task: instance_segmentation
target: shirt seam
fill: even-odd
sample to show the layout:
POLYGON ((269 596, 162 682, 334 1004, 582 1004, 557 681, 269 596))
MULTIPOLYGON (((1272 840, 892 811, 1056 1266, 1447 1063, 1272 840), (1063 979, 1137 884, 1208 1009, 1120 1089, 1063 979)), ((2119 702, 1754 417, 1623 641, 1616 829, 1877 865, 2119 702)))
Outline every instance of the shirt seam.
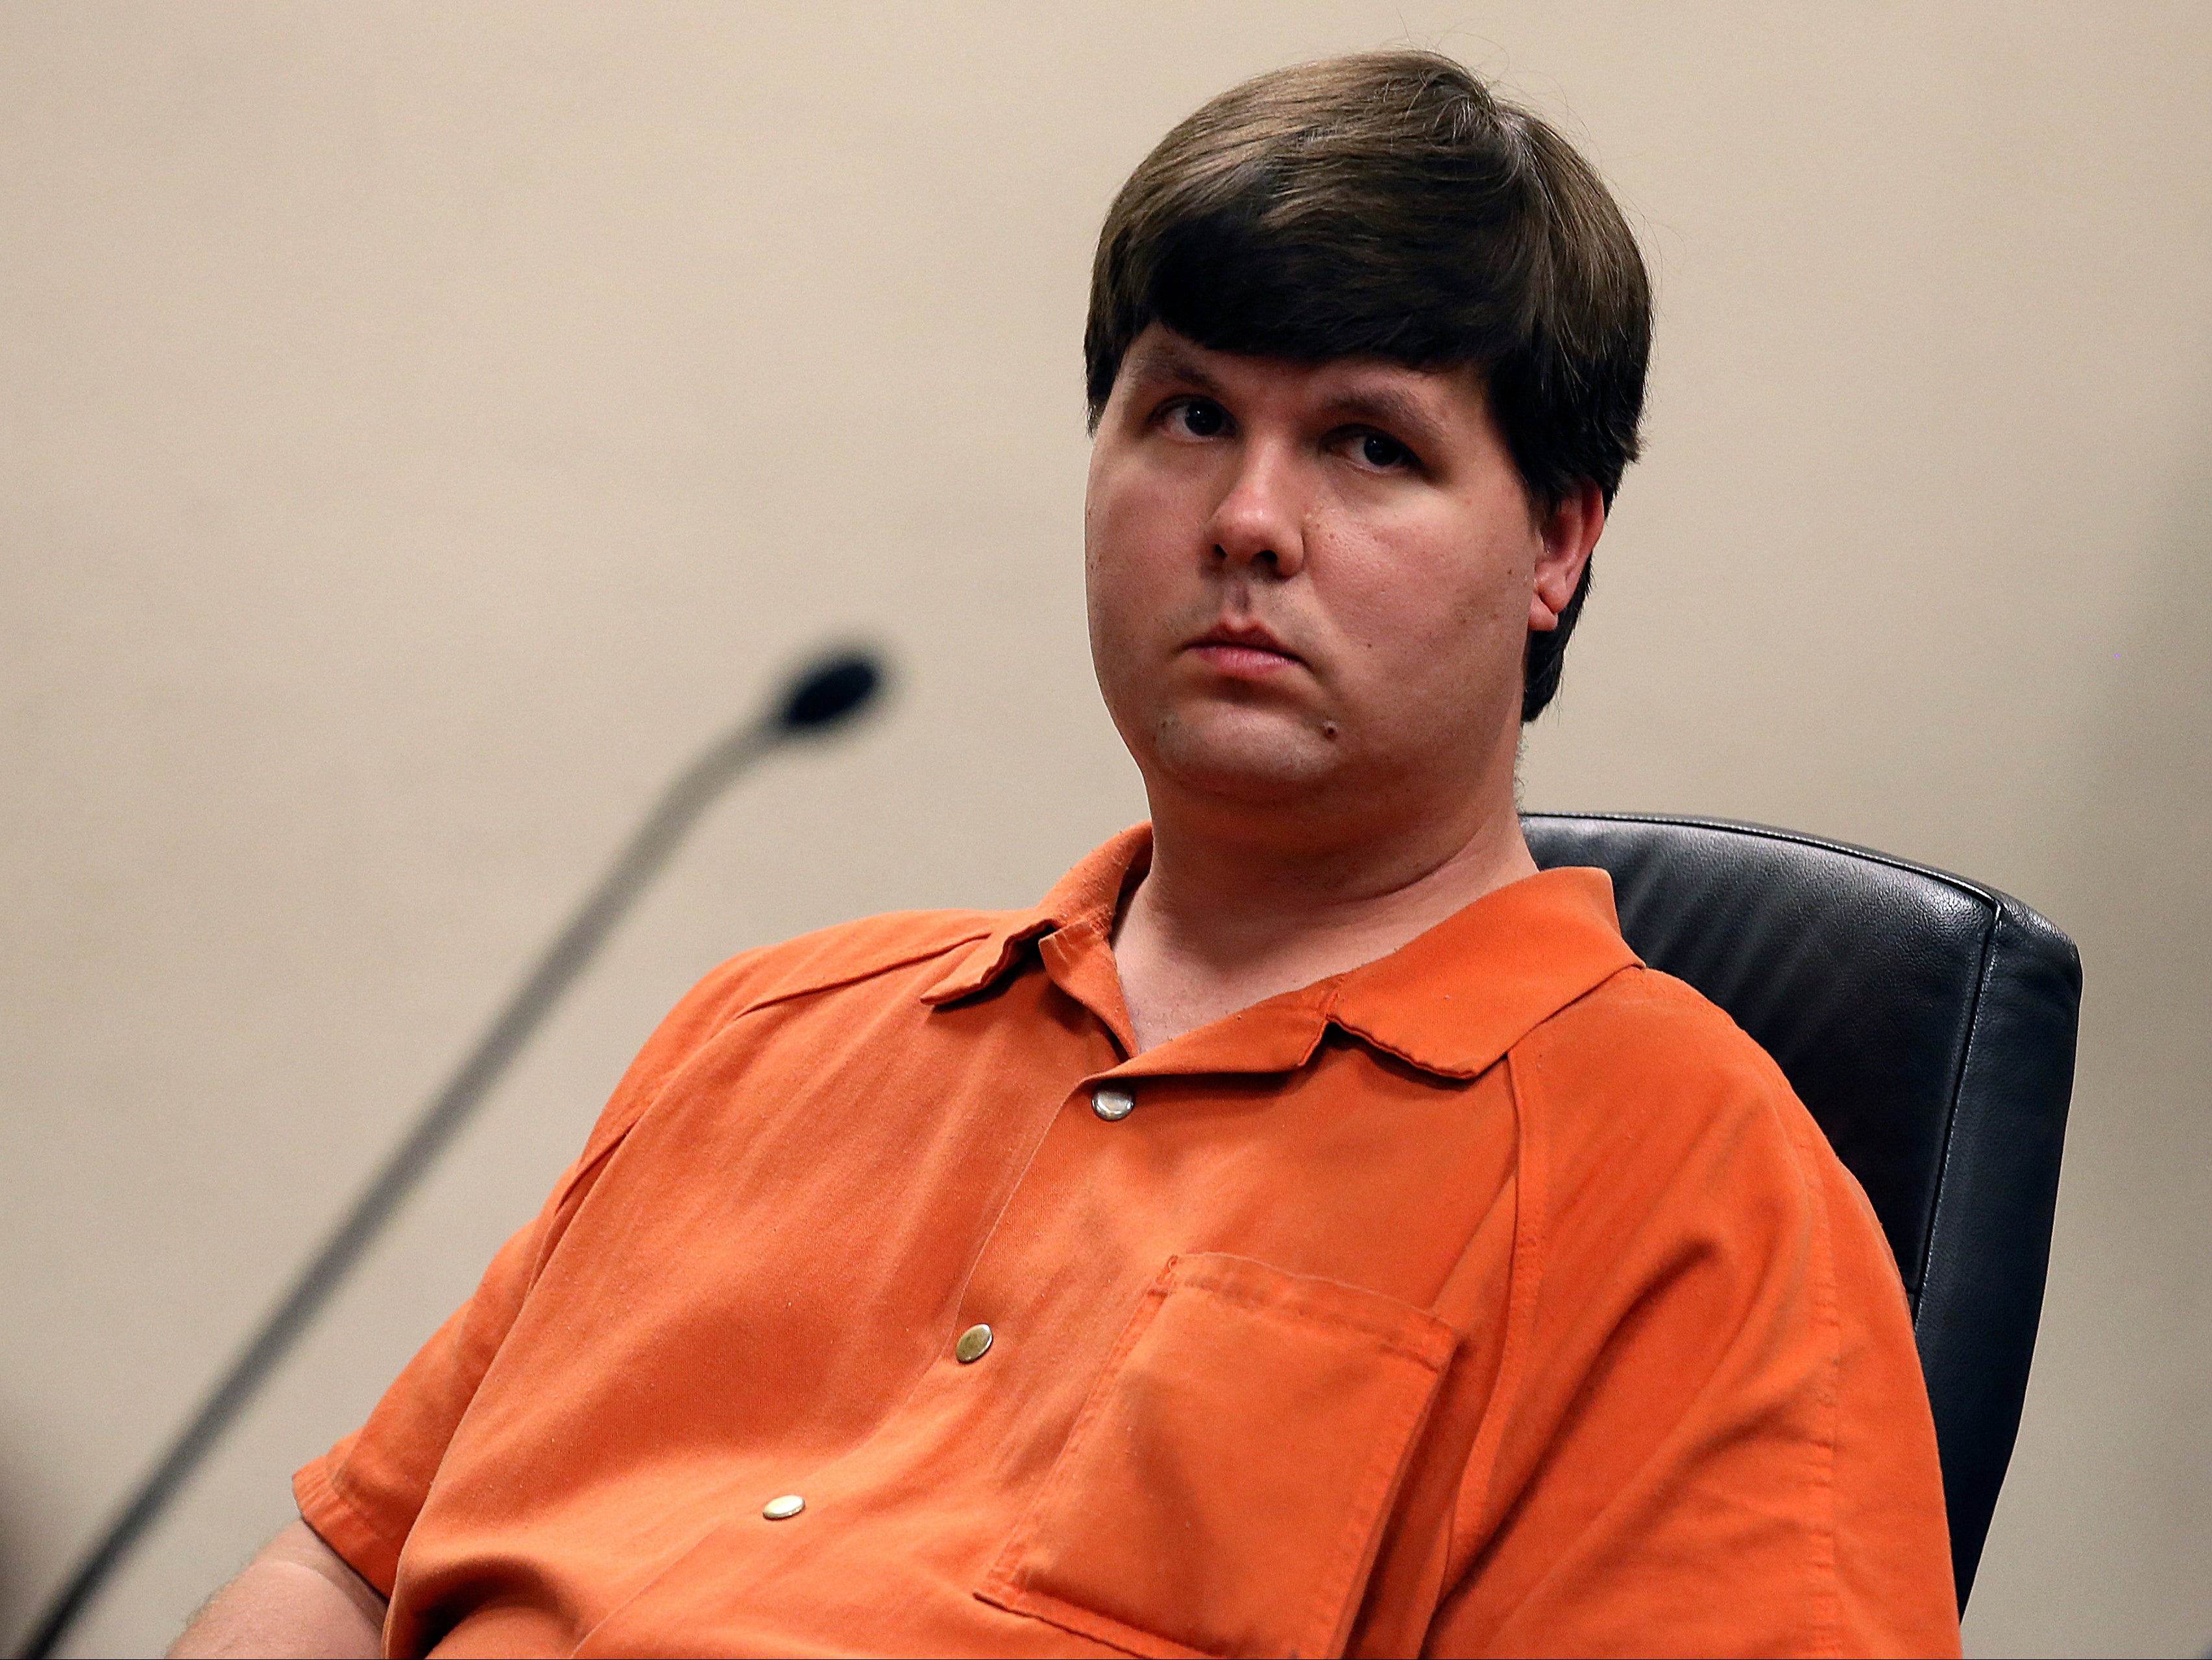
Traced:
POLYGON ((1812 1448, 1812 1480, 1816 1496, 1815 1513, 1822 1522, 1811 1542, 1814 1650, 1826 1657, 1844 1654, 1843 1621, 1838 1561, 1838 1523, 1835 1468, 1840 1413, 1841 1372, 1841 1322, 1831 1216, 1826 1192, 1807 1159, 1801 1128, 1788 1136, 1812 1215, 1819 1318, 1824 1338, 1820 1434, 1812 1448))
POLYGON ((1515 1235, 1509 1263, 1505 1329, 1497 1377, 1469 1454, 1451 1529, 1446 1562, 1470 1561, 1491 1503, 1491 1491, 1506 1425, 1516 1403, 1534 1337, 1536 1305, 1541 1290, 1548 1192, 1547 1150, 1538 1109, 1519 1075, 1512 1050, 1501 1061, 1516 1122, 1516 1157, 1514 1172, 1515 1235))

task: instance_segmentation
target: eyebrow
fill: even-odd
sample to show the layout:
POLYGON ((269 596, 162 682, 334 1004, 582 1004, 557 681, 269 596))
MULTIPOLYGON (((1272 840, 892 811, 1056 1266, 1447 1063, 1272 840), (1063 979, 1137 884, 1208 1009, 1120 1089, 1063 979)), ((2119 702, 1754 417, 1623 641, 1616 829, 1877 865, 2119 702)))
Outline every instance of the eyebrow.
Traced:
POLYGON ((1219 394, 1222 390, 1217 379, 1207 372, 1196 358, 1171 341, 1155 341, 1136 353, 1130 367, 1135 379, 1177 381, 1190 384, 1210 394, 1219 394))
POLYGON ((1396 388, 1383 386, 1353 387, 1328 401, 1332 413, 1371 423, 1407 435, 1423 451, 1431 449, 1441 439, 1442 431, 1431 414, 1415 398, 1396 388))

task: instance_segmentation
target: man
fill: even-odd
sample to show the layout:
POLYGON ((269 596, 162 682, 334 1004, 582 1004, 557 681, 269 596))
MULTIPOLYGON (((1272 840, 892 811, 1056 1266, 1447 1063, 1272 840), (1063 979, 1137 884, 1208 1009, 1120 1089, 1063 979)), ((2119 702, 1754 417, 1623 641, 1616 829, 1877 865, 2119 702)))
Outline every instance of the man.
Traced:
POLYGON ((1600 181, 1553 131, 1431 54, 1355 57, 1263 76, 1213 100, 1164 139, 1116 198, 1100 241, 1086 343, 1095 446, 1085 512, 1091 647, 1104 697, 1146 779, 1152 821, 1086 857, 1035 911, 881 917, 736 958, 694 990, 644 1049, 568 1178, 355 1434, 296 1478, 302 1518, 210 1605, 179 1653, 1952 1653, 1958 1643, 1936 1453, 1900 1284, 1872 1213, 1772 1064, 1721 1013, 1626 949, 1601 872, 1534 869, 1514 808, 1518 731, 1551 698, 1614 488, 1634 451, 1649 336, 1648 284, 1631 234, 1600 181))

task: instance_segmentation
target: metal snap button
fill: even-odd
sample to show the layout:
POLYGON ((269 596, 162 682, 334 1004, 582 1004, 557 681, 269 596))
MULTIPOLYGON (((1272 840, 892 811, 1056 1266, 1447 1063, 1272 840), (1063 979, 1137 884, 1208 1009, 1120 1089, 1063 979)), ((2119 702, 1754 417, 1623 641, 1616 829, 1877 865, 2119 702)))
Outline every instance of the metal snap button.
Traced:
POLYGON ((762 1514, 764 1518, 772 1521, 779 1521, 794 1517, 805 1509, 806 1501, 801 1494, 791 1493, 773 1498, 763 1508, 762 1514))
POLYGON ((980 1359, 992 1346, 994 1337, 993 1329, 987 1324, 977 1324, 964 1330, 957 1340, 954 1352, 957 1360, 963 1364, 969 1364, 980 1359))
POLYGON ((1117 1122, 1128 1117, 1135 1106, 1134 1097, 1129 1090, 1112 1086, 1101 1085, 1093 1092, 1092 1101, 1094 1112, 1098 1118, 1108 1122, 1117 1122))

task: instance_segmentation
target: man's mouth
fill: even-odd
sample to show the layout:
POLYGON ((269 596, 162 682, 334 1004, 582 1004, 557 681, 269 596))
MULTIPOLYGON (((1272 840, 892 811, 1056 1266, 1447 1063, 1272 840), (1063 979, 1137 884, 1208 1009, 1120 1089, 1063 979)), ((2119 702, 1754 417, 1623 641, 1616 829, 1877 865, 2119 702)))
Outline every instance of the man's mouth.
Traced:
POLYGON ((1258 678, 1303 664, 1303 660, 1266 628, 1255 624, 1219 624, 1191 641, 1184 649, 1201 658, 1218 672, 1240 678, 1258 678))

